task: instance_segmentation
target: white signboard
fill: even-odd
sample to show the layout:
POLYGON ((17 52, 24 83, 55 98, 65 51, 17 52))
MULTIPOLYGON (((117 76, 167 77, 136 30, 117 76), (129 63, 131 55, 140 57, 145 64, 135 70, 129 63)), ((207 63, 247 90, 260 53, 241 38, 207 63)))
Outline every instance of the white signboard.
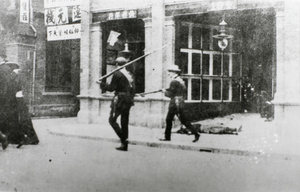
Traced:
POLYGON ((56 11, 56 20, 58 25, 67 24, 69 23, 68 18, 68 11, 67 7, 59 7, 61 8, 57 8, 56 11))
POLYGON ((29 23, 29 0, 20 0, 20 22, 23 23, 29 23))
POLYGON ((57 7, 70 6, 79 5, 81 4, 81 0, 44 0, 44 8, 50 8, 57 7))
POLYGON ((45 20, 45 24, 46 26, 53 25, 60 25, 67 24, 69 23, 68 16, 68 8, 66 7, 58 7, 60 8, 56 8, 46 9, 45 12, 45 17, 44 15, 45 20))
POLYGON ((48 26, 47 29, 47 40, 50 41, 62 40, 73 39, 77 39, 81 37, 81 24, 72 24, 70 25, 52 26, 48 26))
POLYGON ((124 10, 122 11, 110 12, 108 16, 108 20, 114 20, 123 19, 136 18, 137 16, 137 11, 135 10, 124 10))
POLYGON ((72 21, 75 22, 81 20, 81 12, 80 5, 76 6, 73 6, 72 9, 72 21))
POLYGON ((56 10, 55 8, 53 9, 45 9, 45 13, 43 14, 45 14, 44 19, 45 17, 45 25, 47 26, 52 25, 56 25, 56 10))

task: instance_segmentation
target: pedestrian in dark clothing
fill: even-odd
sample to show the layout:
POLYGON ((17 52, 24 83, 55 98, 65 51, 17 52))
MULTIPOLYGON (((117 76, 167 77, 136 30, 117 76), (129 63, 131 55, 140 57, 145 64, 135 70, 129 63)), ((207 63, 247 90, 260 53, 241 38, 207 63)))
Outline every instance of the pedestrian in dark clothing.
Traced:
POLYGON ((19 142, 18 148, 22 146, 24 144, 30 144, 35 145, 39 143, 39 140, 37 135, 34 129, 29 111, 27 104, 25 101, 23 93, 23 87, 25 79, 24 75, 22 71, 23 70, 15 70, 13 71, 17 74, 16 75, 14 79, 14 85, 16 86, 16 90, 17 92, 15 96, 16 96, 17 106, 18 124, 18 131, 21 135, 21 138, 19 138, 19 142))
MULTIPOLYGON (((20 129, 19 122, 19 108, 16 94, 20 91, 22 90, 21 81, 20 83, 18 75, 19 71, 19 69, 18 68, 14 68, 10 66, 12 70, 10 78, 9 88, 7 90, 7 102, 9 106, 6 112, 5 112, 7 116, 6 123, 7 130, 6 131, 6 135, 7 133, 9 143, 14 144, 18 144, 18 145, 22 142, 24 142, 25 138, 23 131, 20 129)), ((10 65, 8 64, 6 63, 6 65, 10 65)))
POLYGON ((25 144, 37 144, 39 141, 35 132, 33 128, 31 120, 26 103, 23 101, 22 86, 23 83, 20 77, 20 72, 19 65, 13 62, 8 62, 6 61, 0 64, 1 89, 0 100, 1 104, 0 115, 0 131, 5 134, 5 138, 9 141, 7 142, 13 144, 17 144, 17 148, 18 148, 25 144))
MULTIPOLYGON (((111 109, 110 113, 109 122, 112 127, 115 131, 121 141, 121 146, 115 149, 125 151, 129 150, 128 149, 128 127, 130 110, 134 103, 135 86, 133 80, 133 75, 125 68, 115 72, 112 77, 110 84, 105 83, 101 82, 100 86, 103 91, 108 91, 112 92, 113 90, 115 93, 111 105, 111 109), (121 128, 117 122, 117 118, 121 115, 121 128)), ((117 57, 116 62, 119 66, 123 66, 128 61, 123 57, 117 57)))
POLYGON ((5 150, 8 146, 9 145, 8 140, 5 134, 3 134, 0 130, 0 141, 2 145, 2 149, 5 150))
POLYGON ((25 140, 25 136, 19 125, 19 113, 18 108, 19 108, 16 95, 18 91, 20 91, 22 87, 18 79, 18 75, 19 65, 15 63, 6 61, 3 63, 1 63, 0 68, 1 73, 5 74, 5 84, 2 83, 3 91, 2 89, 1 110, 1 116, 0 114, 1 122, 0 124, 1 132, 5 134, 10 144, 16 144, 20 145, 25 140))
POLYGON ((169 76, 170 74, 172 80, 168 89, 165 90, 165 96, 169 97, 171 99, 169 105, 168 111, 166 119, 166 123, 165 138, 159 140, 164 141, 170 141, 171 139, 171 135, 172 123, 175 115, 177 115, 182 124, 188 129, 195 135, 195 139, 192 141, 194 142, 198 141, 200 136, 200 135, 193 126, 186 115, 184 111, 185 107, 185 103, 184 100, 186 93, 186 87, 184 82, 180 77, 179 75, 181 71, 178 67, 177 65, 173 65, 169 70, 168 68, 169 76))
POLYGON ((261 117, 266 117, 267 119, 267 121, 271 121, 274 117, 274 107, 272 101, 271 103, 272 97, 265 91, 261 91, 260 98, 260 111, 261 117))
POLYGON ((0 54, 0 99, 0 141, 2 145, 3 150, 5 150, 7 148, 8 144, 8 140, 6 135, 5 132, 7 128, 6 126, 7 122, 7 115, 6 113, 8 109, 9 111, 9 105, 7 101, 7 90, 9 86, 11 70, 9 66, 5 65, 4 65, 6 61, 6 55, 4 54, 0 54))

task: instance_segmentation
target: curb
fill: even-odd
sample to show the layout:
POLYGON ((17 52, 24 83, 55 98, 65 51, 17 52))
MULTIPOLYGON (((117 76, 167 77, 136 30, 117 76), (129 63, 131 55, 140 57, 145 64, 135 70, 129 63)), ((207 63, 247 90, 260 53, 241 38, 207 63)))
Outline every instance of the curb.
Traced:
MULTIPOLYGON (((208 147, 199 147, 179 144, 177 143, 166 143, 156 142, 146 141, 130 140, 129 143, 131 145, 136 145, 149 147, 160 148, 174 149, 181 150, 186 150, 193 151, 210 153, 217 154, 225 154, 229 155, 246 156, 250 157, 250 156, 258 158, 267 159, 292 160, 300 161, 300 156, 294 155, 283 154, 273 153, 263 153, 256 151, 239 150, 231 149, 214 148, 208 147)), ((95 140, 99 140, 117 143, 121 143, 119 139, 94 136, 75 135, 69 134, 56 132, 48 129, 47 131, 51 134, 57 136, 59 136, 77 138, 95 140)))

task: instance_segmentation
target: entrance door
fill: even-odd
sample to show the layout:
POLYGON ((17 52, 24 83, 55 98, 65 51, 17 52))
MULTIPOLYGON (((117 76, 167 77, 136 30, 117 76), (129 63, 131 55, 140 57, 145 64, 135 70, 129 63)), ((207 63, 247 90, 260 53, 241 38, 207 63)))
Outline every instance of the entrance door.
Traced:
MULTIPOLYGON (((143 55, 144 55, 145 42, 144 23, 141 19, 125 19, 123 20, 118 20, 108 21, 103 24, 103 56, 104 54, 103 61, 103 76, 107 73, 116 68, 115 59, 119 56, 124 56, 123 51, 127 49, 126 46, 128 46, 128 50, 131 52, 127 54, 130 60, 133 60, 143 55), (108 42, 109 36, 117 35, 116 41, 112 43, 108 42)), ((144 57, 131 65, 135 78, 136 93, 140 93, 144 92, 145 86, 145 72, 144 57)))

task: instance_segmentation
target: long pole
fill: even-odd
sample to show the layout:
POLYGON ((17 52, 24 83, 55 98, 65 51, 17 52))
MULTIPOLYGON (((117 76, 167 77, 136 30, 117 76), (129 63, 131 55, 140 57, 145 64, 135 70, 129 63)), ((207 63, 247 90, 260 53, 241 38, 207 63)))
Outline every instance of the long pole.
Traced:
POLYGON ((117 68, 113 70, 107 74, 101 77, 100 77, 98 81, 95 82, 97 83, 101 83, 102 80, 110 76, 117 71, 118 71, 127 66, 132 64, 137 61, 151 54, 164 48, 169 45, 171 44, 167 44, 158 49, 154 50, 139 57, 129 62, 124 65, 117 68))
POLYGON ((148 94, 151 94, 161 92, 164 90, 160 89, 159 90, 146 92, 143 93, 139 93, 135 95, 139 95, 143 97, 144 96, 148 94))

